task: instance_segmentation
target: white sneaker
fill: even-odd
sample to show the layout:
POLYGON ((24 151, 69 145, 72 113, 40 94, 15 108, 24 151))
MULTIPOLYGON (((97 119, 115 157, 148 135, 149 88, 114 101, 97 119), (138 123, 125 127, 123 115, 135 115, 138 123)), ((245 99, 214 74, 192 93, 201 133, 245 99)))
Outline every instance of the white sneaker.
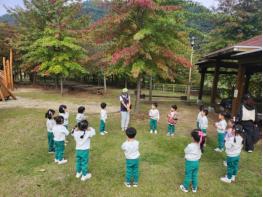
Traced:
POLYGON ((157 130, 155 130, 154 133, 157 134, 157 130))
POLYGON ((225 161, 223 161, 223 164, 226 168, 227 166, 227 162, 225 161))
POLYGON ((131 187, 131 184, 126 182, 124 182, 124 185, 129 188, 131 187))
POLYGON ((232 181, 234 182, 236 177, 234 176, 236 175, 232 175, 231 180, 232 181))
POLYGON ((106 134, 104 132, 100 132, 100 136, 101 134, 102 136, 106 134))
POLYGON ((133 187, 136 187, 137 189, 138 185, 136 182, 134 185, 133 183, 133 187))
POLYGON ((189 191, 182 185, 180 185, 180 189, 184 192, 187 193, 189 191))
POLYGON ((60 161, 56 159, 55 160, 54 158, 54 162, 57 163, 60 161))
POLYGON ((92 177, 91 173, 89 173, 86 175, 81 177, 81 181, 85 181, 91 178, 92 177))
POLYGON ((103 132, 106 134, 109 132, 105 131, 103 132))
POLYGON ((154 131, 150 130, 150 134, 154 133, 152 132, 154 131))
POLYGON ((174 133, 172 133, 171 136, 174 136, 174 133))
POLYGON ((195 193, 197 192, 197 188, 195 189, 192 188, 192 192, 195 193))
POLYGON ((167 136, 171 136, 170 133, 167 133, 167 136))
POLYGON ((248 153, 252 153, 254 151, 252 150, 248 150, 248 153))
POLYGON ((219 179, 223 182, 227 183, 231 183, 231 179, 229 179, 226 177, 222 177, 219 179))
POLYGON ((215 148, 214 151, 219 152, 221 152, 221 149, 217 148, 215 148))
POLYGON ((77 171, 76 176, 76 178, 80 178, 82 174, 81 171, 79 174, 77 171))
POLYGON ((61 165, 67 163, 67 160, 63 159, 60 161, 58 161, 58 164, 61 165))

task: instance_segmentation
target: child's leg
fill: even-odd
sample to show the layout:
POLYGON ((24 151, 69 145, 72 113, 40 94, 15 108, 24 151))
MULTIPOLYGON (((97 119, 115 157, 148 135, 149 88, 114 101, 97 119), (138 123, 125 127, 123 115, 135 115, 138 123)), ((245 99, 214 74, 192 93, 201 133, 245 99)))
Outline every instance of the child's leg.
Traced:
POLYGON ((219 133, 217 134, 218 142, 218 148, 220 149, 224 149, 224 133, 219 133))
POLYGON ((126 159, 126 181, 125 179, 126 183, 131 183, 132 169, 132 160, 128 159, 126 159))
POLYGON ((54 137, 54 135, 55 134, 51 133, 52 137, 51 138, 51 146, 53 151, 55 151, 54 137))
POLYGON ((52 132, 48 132, 48 151, 50 152, 54 151, 53 145, 54 147, 53 140, 53 133, 52 132))
POLYGON ((150 119, 150 131, 154 131, 154 120, 152 119, 150 119))
POLYGON ((196 124, 196 128, 199 129, 200 129, 199 126, 199 122, 197 120, 196 124))
POLYGON ((125 113, 127 112, 121 112, 121 127, 123 131, 125 128, 125 124, 126 114, 125 113))
POLYGON ((234 166, 233 157, 227 157, 227 178, 230 179, 231 179, 234 171, 234 166))
POLYGON ((175 128, 176 129, 175 125, 172 125, 172 134, 176 133, 175 132, 175 128))
POLYGON ((58 159, 59 161, 63 160, 64 156, 64 141, 59 141, 58 144, 58 159))
POLYGON ((233 175, 236 176, 238 171, 239 164, 240 156, 234 158, 236 159, 233 161, 234 166, 233 169, 233 175))
POLYGON ((189 187, 191 181, 192 175, 192 165, 191 161, 187 161, 186 159, 185 164, 185 174, 184 182, 183 184, 184 186, 188 191, 189 187))
POLYGON ((133 179, 134 184, 138 184, 139 176, 139 159, 134 159, 133 162, 134 163, 133 166, 133 177, 134 181, 133 179))
POLYGON ((172 125, 168 124, 168 129, 167 127, 168 133, 169 134, 171 134, 171 126, 172 125))
POLYGON ((130 113, 128 112, 126 112, 126 116, 125 125, 125 129, 127 129, 129 124, 130 118, 130 113))
POLYGON ((79 173, 81 172, 81 157, 80 150, 76 150, 76 172, 79 173))
POLYGON ((194 168, 192 172, 192 185, 193 189, 195 189, 196 190, 198 186, 198 177, 199 165, 199 161, 193 161, 194 168))
POLYGON ((154 130, 152 131, 156 131, 157 129, 157 120, 155 120, 153 121, 154 125, 153 123, 153 128, 154 130))
POLYGON ((101 133, 105 131, 105 122, 102 120, 100 120, 100 128, 99 129, 101 133))
POLYGON ((88 166, 89 154, 89 150, 81 150, 81 156, 82 160, 81 165, 82 175, 85 176, 87 175, 88 171, 88 166))
POLYGON ((55 159, 58 160, 59 156, 59 148, 58 141, 54 141, 55 147, 55 159))

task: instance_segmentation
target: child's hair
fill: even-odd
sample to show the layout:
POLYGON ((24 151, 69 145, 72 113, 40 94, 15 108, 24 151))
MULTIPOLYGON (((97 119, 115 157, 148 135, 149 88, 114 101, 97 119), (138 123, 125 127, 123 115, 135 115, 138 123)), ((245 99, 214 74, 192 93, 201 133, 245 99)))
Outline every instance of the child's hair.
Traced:
POLYGON ((225 120, 226 117, 226 112, 220 112, 219 114, 224 117, 225 120))
POLYGON ((207 117, 208 114, 208 109, 204 108, 202 111, 204 112, 207 117))
POLYGON ((81 121, 77 124, 78 130, 83 131, 84 131, 83 135, 80 136, 80 138, 83 138, 87 129, 89 125, 88 121, 87 120, 83 120, 81 121))
POLYGON ((172 105, 171 108, 174 108, 172 109, 177 110, 177 105, 172 105))
MULTIPOLYGON (((240 135, 243 139, 244 130, 242 125, 241 124, 237 124, 233 126, 233 128, 235 132, 234 143, 236 143, 236 135, 240 135)), ((243 140, 242 143, 244 142, 243 140)))
POLYGON ((201 131, 197 129, 193 129, 195 130, 192 130, 191 135, 195 142, 199 143, 200 144, 200 148, 202 153, 204 152, 205 136, 200 135, 201 133, 201 131))
POLYGON ((105 109, 107 105, 107 104, 103 102, 104 103, 101 103, 100 107, 101 105, 101 109, 105 109))
POLYGON ((52 118, 55 113, 55 110, 51 109, 49 109, 45 114, 45 118, 49 119, 53 119, 52 118))
POLYGON ((204 107, 204 105, 200 105, 199 108, 200 111, 203 111, 204 107))
POLYGON ((137 132, 135 128, 131 127, 130 127, 126 129, 126 136, 127 134, 128 138, 132 138, 131 139, 135 137, 137 132))
POLYGON ((85 107, 84 106, 80 106, 79 108, 78 106, 78 113, 82 113, 80 114, 84 113, 85 109, 85 107))
POLYGON ((156 109, 158 107, 158 104, 155 102, 151 104, 154 106, 155 106, 156 109))
POLYGON ((67 109, 67 106, 65 105, 60 105, 59 108, 59 113, 65 113, 65 109, 67 109))
POLYGON ((60 125, 64 123, 64 119, 63 116, 57 116, 53 119, 56 121, 56 124, 60 124, 60 125))

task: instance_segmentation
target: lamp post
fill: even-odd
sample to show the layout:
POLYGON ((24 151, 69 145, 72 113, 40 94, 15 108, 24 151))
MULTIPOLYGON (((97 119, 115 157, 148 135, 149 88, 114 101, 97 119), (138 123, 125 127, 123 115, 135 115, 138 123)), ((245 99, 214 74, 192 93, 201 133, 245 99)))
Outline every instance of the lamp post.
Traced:
MULTIPOLYGON (((191 79, 192 71, 192 67, 190 67, 189 72, 188 85, 187 94, 187 98, 188 102, 190 100, 191 90, 191 79)), ((191 53, 190 60, 192 66, 193 63, 193 58, 194 48, 195 42, 195 38, 193 35, 190 39, 191 43, 191 53)))

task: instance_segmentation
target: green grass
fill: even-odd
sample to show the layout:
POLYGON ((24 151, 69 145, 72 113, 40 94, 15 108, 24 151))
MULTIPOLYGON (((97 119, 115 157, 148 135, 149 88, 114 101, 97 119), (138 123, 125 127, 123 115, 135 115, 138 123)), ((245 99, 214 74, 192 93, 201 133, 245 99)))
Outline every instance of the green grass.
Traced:
MULTIPOLYGON (((179 107, 180 119, 178 124, 176 137, 172 138, 165 137, 166 125, 166 120, 165 116, 169 109, 171 102, 160 102, 161 121, 158 127, 160 132, 157 136, 148 134, 148 122, 147 113, 149 104, 142 104, 142 112, 138 115, 132 114, 131 125, 137 128, 138 132, 137 138, 140 142, 140 151, 141 155, 139 188, 127 188, 123 185, 125 173, 125 159, 120 147, 126 138, 119 128, 119 114, 111 114, 107 125, 109 134, 105 136, 96 135, 92 140, 89 166, 93 177, 88 181, 84 183, 75 178, 75 164, 74 151, 75 143, 71 136, 68 137, 70 143, 66 147, 65 157, 69 160, 68 164, 61 166, 55 165, 53 161, 53 155, 47 154, 47 136, 45 125, 44 114, 45 110, 35 109, 13 108, 0 110, 0 196, 92 196, 122 197, 135 196, 139 197, 208 196, 261 196, 261 152, 261 144, 256 145, 256 150, 252 155, 242 152, 239 172, 236 183, 228 185, 220 182, 219 178, 225 174, 226 170, 222 163, 225 157, 224 153, 216 153, 212 150, 216 146, 215 133, 210 125, 208 145, 200 161, 199 182, 199 190, 197 194, 184 194, 178 188, 184 177, 184 148, 191 140, 189 134, 195 123, 197 107, 176 103, 179 107), (39 169, 45 169, 45 172, 40 172, 39 169)), ((112 92, 108 98, 98 96, 97 101, 107 100, 107 102, 118 103, 116 96, 117 92, 112 92)), ((24 93, 25 96, 50 100, 50 92, 42 92, 36 96, 29 93, 24 93)), ((98 129, 99 120, 97 115, 89 115, 89 121, 94 128, 98 129)), ((63 99, 64 103, 73 101, 77 102, 83 98, 72 95, 66 95, 63 99)), ((75 122, 75 114, 71 112, 70 121, 71 127, 75 122)), ((215 116, 210 113, 209 118, 211 124, 215 116)))

